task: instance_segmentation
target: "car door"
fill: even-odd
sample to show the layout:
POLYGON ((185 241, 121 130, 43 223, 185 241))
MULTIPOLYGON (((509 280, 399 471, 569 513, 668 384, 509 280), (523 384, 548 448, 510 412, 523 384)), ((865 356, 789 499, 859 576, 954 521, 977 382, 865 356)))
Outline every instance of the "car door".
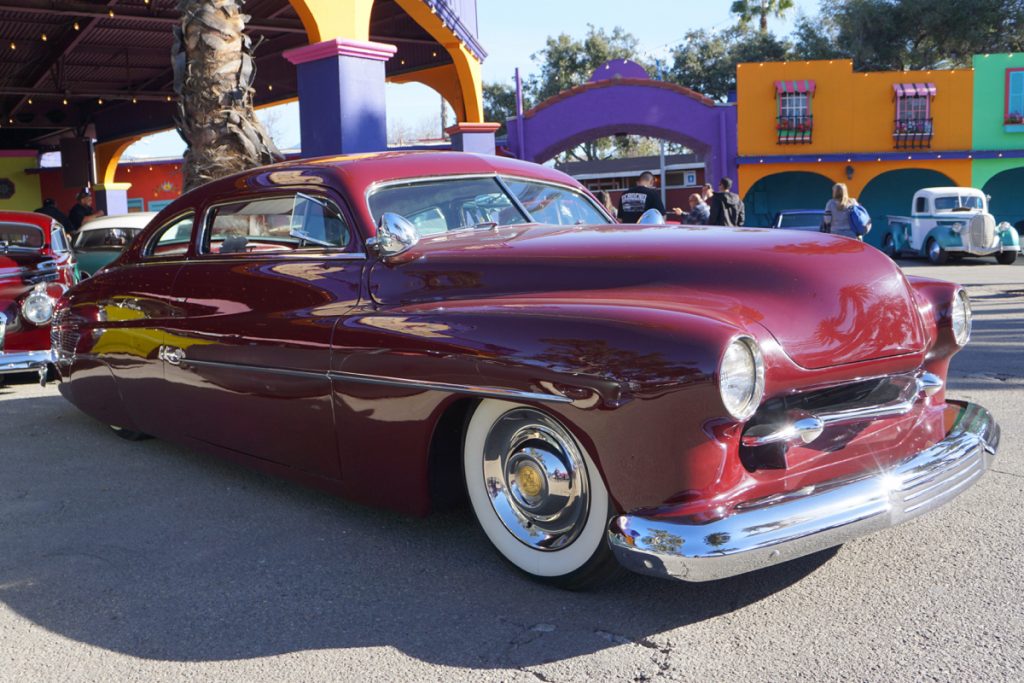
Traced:
POLYGON ((169 397, 163 384, 164 366, 160 353, 165 343, 169 323, 183 315, 183 308, 173 295, 173 285, 191 243, 195 214, 190 210, 171 217, 150 237, 137 261, 119 268, 116 277, 117 286, 106 289, 103 285, 105 278, 100 277, 93 284, 97 291, 100 322, 91 332, 95 337, 92 350, 111 370, 121 397, 130 416, 139 430, 157 435, 165 434, 164 417, 170 409, 169 397))
POLYGON ((365 255, 337 196, 296 191, 277 191, 266 195, 237 197, 208 207, 194 254, 183 266, 175 282, 174 297, 184 305, 184 315, 169 333, 164 354, 167 378, 180 408, 170 417, 182 435, 237 452, 334 479, 340 476, 329 376, 333 321, 358 304, 365 255))

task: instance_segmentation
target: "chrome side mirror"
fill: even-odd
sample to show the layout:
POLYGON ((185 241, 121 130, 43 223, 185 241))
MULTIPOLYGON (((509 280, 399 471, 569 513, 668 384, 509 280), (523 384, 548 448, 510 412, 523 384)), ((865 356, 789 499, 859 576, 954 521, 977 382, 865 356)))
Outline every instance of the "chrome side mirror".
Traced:
POLYGON ((665 220, 663 214, 656 209, 652 208, 643 213, 637 222, 639 224, 656 225, 665 224, 665 220))
POLYGON ((413 224, 401 215, 389 212, 382 215, 377 229, 376 236, 367 240, 367 246, 371 252, 380 258, 385 259, 399 254, 414 246, 419 241, 419 237, 413 224))

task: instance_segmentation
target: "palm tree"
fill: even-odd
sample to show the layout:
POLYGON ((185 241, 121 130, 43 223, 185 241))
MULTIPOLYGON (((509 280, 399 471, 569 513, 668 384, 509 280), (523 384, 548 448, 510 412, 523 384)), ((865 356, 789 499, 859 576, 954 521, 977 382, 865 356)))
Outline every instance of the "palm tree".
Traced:
POLYGON ((760 33, 768 33, 768 17, 771 15, 780 18, 795 6, 793 0, 735 0, 732 4, 730 12, 739 16, 739 24, 744 27, 750 24, 755 16, 759 18, 760 33))
POLYGON ((183 166, 185 190, 226 175, 281 159, 281 155, 266 130, 255 116, 253 101, 254 65, 251 40, 244 32, 248 16, 241 12, 241 0, 179 0, 180 25, 175 25, 172 52, 175 92, 178 98, 177 126, 180 134, 187 144, 183 166))

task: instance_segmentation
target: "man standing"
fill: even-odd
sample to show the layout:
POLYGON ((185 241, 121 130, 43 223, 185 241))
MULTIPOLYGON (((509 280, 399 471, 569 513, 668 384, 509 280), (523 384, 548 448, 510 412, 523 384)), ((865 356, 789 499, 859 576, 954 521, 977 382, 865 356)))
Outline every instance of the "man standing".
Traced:
POLYGON ((738 194, 731 192, 732 180, 724 176, 719 182, 719 191, 713 194, 710 204, 710 213, 708 221, 708 225, 729 226, 743 226, 745 221, 745 212, 744 205, 738 194))
POLYGON ((102 211, 96 211, 93 207, 93 196, 86 190, 81 190, 76 197, 76 204, 72 207, 68 213, 68 223, 65 227, 71 233, 77 232, 84 222, 91 217, 100 217, 104 215, 102 211))
POLYGON ((36 209, 35 212, 50 216, 52 218, 66 228, 68 225, 69 221, 68 217, 57 208, 55 200, 52 198, 46 198, 41 207, 36 209))
POLYGON ((636 223, 645 211, 653 208, 664 214, 665 209, 660 197, 660 192, 653 188, 654 182, 654 175, 650 172, 645 171, 639 177, 635 185, 620 196, 618 217, 622 223, 636 223))

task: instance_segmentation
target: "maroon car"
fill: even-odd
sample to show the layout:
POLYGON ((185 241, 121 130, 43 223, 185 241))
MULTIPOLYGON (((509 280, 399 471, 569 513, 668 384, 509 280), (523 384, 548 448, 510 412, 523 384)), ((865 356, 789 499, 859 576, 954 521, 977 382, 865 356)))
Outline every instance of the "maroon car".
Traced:
POLYGON ((36 371, 44 378, 51 359, 50 322, 57 299, 75 282, 75 262, 63 227, 49 216, 37 213, 14 211, 0 211, 0 375, 36 371))
POLYGON ((596 582, 623 565, 638 572, 701 581, 730 576, 827 548, 931 510, 970 486, 990 464, 998 442, 998 426, 982 407, 945 398, 949 359, 968 342, 972 322, 966 293, 954 284, 905 276, 883 253, 861 242, 825 234, 769 230, 615 224, 576 181, 551 169, 507 159, 450 153, 407 153, 288 162, 212 182, 167 206, 116 262, 62 297, 55 314, 54 343, 64 396, 129 439, 151 434, 364 501, 420 515, 466 495, 483 531, 505 559, 535 578, 571 588, 596 582))

